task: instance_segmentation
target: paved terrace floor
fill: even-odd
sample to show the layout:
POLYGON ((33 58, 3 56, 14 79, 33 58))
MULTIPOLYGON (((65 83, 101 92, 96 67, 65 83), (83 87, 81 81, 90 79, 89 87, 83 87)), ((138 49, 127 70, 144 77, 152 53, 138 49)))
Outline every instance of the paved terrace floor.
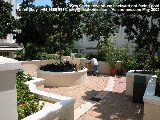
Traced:
POLYGON ((45 91, 50 92, 57 94, 75 98, 76 100, 75 107, 75 120, 143 120, 143 104, 135 103, 133 103, 132 99, 133 98, 125 95, 126 85, 126 77, 122 76, 116 76, 114 77, 101 74, 97 76, 88 76, 86 84, 78 85, 70 87, 47 88, 45 88, 45 91), (89 100, 93 97, 101 98, 102 99, 98 102, 89 100))
POLYGON ((116 76, 118 77, 114 77, 115 84, 114 85, 113 91, 109 93, 108 94, 105 98, 98 102, 90 109, 83 115, 79 118, 76 120, 143 120, 143 104, 133 103, 132 99, 133 98, 125 95, 126 82, 126 78, 124 77, 116 76))

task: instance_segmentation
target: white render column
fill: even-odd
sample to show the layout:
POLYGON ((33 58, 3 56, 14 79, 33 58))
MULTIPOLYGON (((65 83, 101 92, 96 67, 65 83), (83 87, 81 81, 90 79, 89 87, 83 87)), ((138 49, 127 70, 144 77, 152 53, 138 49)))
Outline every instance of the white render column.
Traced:
POLYGON ((3 120, 18 120, 17 105, 17 101, 16 84, 16 74, 21 67, 21 63, 18 61, 13 59, 0 56, 0 119, 3 120))

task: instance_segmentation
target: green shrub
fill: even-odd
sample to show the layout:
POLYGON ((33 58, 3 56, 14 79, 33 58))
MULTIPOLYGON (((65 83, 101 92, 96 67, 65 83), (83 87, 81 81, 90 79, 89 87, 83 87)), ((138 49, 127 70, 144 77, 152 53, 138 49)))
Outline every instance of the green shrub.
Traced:
POLYGON ((31 60, 30 58, 32 57, 29 58, 27 57, 25 52, 24 50, 21 54, 21 57, 19 56, 14 59, 21 61, 24 60, 30 60, 28 61, 33 60, 59 60, 59 55, 49 55, 48 53, 44 52, 36 52, 36 56, 35 54, 34 57, 33 56, 31 60))
POLYGON ((59 63, 55 63, 44 65, 42 65, 39 67, 40 69, 41 70, 55 72, 66 72, 77 71, 77 64, 69 63, 71 62, 67 61, 66 62, 58 64, 59 63))
POLYGON ((20 72, 18 72, 16 76, 16 80, 17 96, 17 105, 18 115, 18 119, 20 120, 40 110, 41 110, 44 104, 40 105, 39 104, 39 100, 41 99, 34 97, 36 96, 32 93, 30 91, 28 87, 24 82, 31 80, 32 80, 32 77, 29 75, 25 75, 24 73, 20 72))
POLYGON ((22 60, 26 61, 25 60, 31 61, 29 60, 52 60, 50 59, 58 60, 59 58, 59 56, 55 55, 50 55, 46 52, 43 51, 42 53, 42 50, 35 45, 31 43, 28 43, 25 49, 21 50, 17 50, 15 54, 18 56, 14 59, 22 61, 20 60, 22 60))
POLYGON ((86 57, 89 61, 90 60, 93 58, 95 58, 99 61, 105 61, 106 60, 104 56, 106 54, 102 52, 99 52, 99 56, 98 54, 89 53, 85 55, 85 59, 86 57))
POLYGON ((128 70, 140 70, 141 68, 140 61, 138 60, 138 56, 134 54, 129 56, 128 57, 124 62, 124 67, 128 70))
POLYGON ((76 56, 74 57, 79 58, 84 58, 86 56, 83 54, 78 53, 74 55, 76 56))
POLYGON ((105 54, 104 52, 98 52, 100 53, 96 55, 98 56, 96 57, 98 61, 106 61, 105 56, 104 58, 105 54))
POLYGON ((157 75, 156 86, 155 92, 155 96, 156 96, 160 97, 160 72, 158 70, 155 74, 157 75))
POLYGON ((90 60, 93 58, 97 58, 97 54, 96 54, 89 53, 85 55, 85 59, 86 57, 89 61, 90 60))
POLYGON ((65 56, 70 56, 72 52, 71 48, 67 47, 66 46, 63 54, 65 56))
POLYGON ((49 54, 45 52, 41 53, 39 52, 36 59, 39 60, 59 60, 59 56, 57 55, 49 55, 49 54))
POLYGON ((27 45, 25 49, 25 51, 23 51, 23 53, 22 58, 23 56, 25 60, 35 60, 37 57, 38 51, 39 51, 37 47, 35 47, 37 46, 31 43, 27 43, 27 45))
POLYGON ((46 52, 42 53, 38 53, 37 58, 39 60, 48 60, 52 58, 47 54, 49 53, 44 53, 46 52))
POLYGON ((55 60, 59 60, 60 58, 60 56, 58 55, 49 55, 50 57, 50 59, 55 60))

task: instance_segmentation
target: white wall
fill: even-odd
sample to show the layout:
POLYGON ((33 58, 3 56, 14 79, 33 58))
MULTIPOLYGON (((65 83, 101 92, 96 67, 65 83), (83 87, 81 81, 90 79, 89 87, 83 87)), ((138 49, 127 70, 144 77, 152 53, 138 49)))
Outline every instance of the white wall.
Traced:
POLYGON ((146 76, 146 85, 147 85, 151 76, 150 74, 146 74, 134 73, 134 70, 131 70, 127 72, 126 75, 126 90, 125 94, 131 96, 133 96, 133 90, 134 76, 137 75, 142 76, 146 76))
POLYGON ((74 120, 74 107, 75 99, 63 96, 50 93, 42 91, 40 90, 44 90, 41 88, 44 86, 45 80, 41 78, 37 78, 33 77, 34 80, 28 81, 25 83, 30 86, 29 87, 30 91, 38 96, 42 101, 44 100, 50 103, 42 108, 43 109, 35 113, 30 115, 31 116, 26 117, 23 119, 21 120, 74 120))
MULTIPOLYGON (((25 71, 23 72, 25 73, 29 73, 36 72, 36 70, 39 66, 44 65, 51 63, 55 63, 60 61, 58 60, 59 61, 55 60, 33 60, 31 61, 21 61, 22 67, 25 71)), ((63 60, 62 61, 63 63, 63 60)))
POLYGON ((17 101, 16 84, 16 74, 19 68, 20 70, 21 66, 20 62, 17 61, 13 59, 7 58, 0 56, 0 119, 3 120, 16 120, 18 119, 17 108, 17 101))
POLYGON ((144 105, 144 115, 143 120, 159 120, 160 118, 160 113, 159 115, 160 107, 160 97, 156 96, 155 97, 156 82, 157 78, 156 80, 157 76, 155 75, 154 75, 150 77, 145 93, 143 97, 144 105))
MULTIPOLYGON (((38 66, 43 65, 50 63, 54 63, 58 61, 56 60, 34 60, 32 61, 24 61, 20 62, 22 63, 22 68, 26 70, 25 73, 31 73, 36 72, 36 68, 37 70, 38 66)), ((110 74, 110 67, 109 67, 107 62, 103 61, 98 61, 99 65, 98 64, 98 69, 99 73, 108 74, 110 74)), ((64 60, 65 58, 66 60, 71 62, 75 64, 80 64, 84 66, 86 62, 90 62, 91 61, 84 58, 74 58, 67 56, 63 56, 64 60)), ((117 62, 116 65, 116 69, 118 69, 118 71, 121 67, 121 62, 117 62)), ((124 73, 126 72, 124 68, 122 68, 124 73)))

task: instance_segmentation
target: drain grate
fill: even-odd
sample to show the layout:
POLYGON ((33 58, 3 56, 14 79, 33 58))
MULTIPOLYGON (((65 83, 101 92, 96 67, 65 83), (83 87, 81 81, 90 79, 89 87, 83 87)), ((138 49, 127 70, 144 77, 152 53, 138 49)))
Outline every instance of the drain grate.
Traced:
POLYGON ((99 98, 93 97, 89 99, 89 100, 93 101, 98 102, 102 99, 99 98))

